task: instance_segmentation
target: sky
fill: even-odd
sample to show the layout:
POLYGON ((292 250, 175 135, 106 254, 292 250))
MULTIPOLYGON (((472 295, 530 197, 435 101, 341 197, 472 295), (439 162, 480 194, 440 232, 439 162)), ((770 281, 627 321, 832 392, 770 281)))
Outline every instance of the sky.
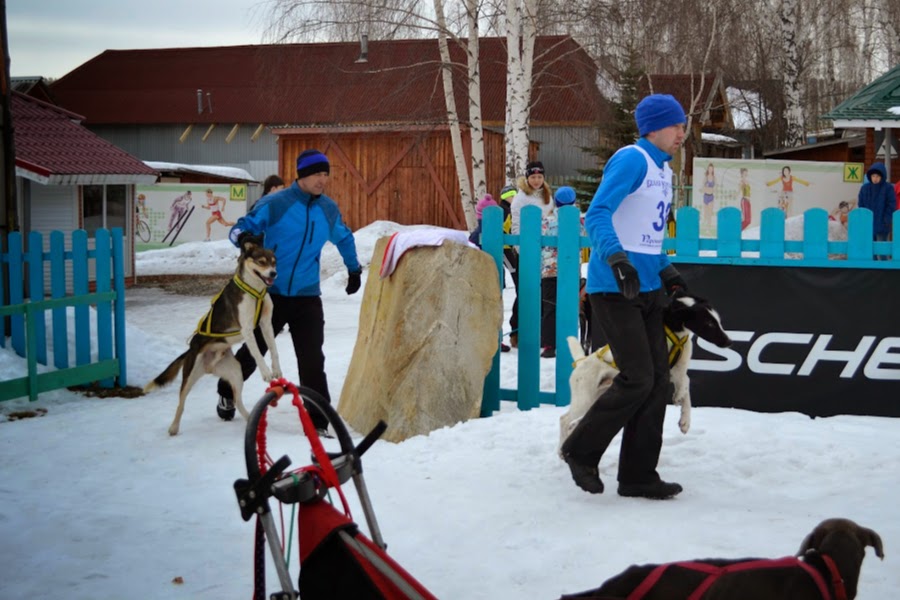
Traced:
POLYGON ((221 46, 261 43, 266 19, 264 0, 156 0, 145 2, 132 2, 116 0, 8 0, 6 4, 11 76, 43 76, 47 78, 59 78, 108 49, 122 49, 221 46))
MULTIPOLYGON (((695 406, 688 435, 677 430, 678 410, 668 407, 659 472, 665 480, 681 482, 685 492, 668 501, 622 498, 615 494, 619 436, 599 464, 607 493, 592 496, 578 489, 556 453, 562 407, 544 406, 524 413, 506 401, 500 412, 396 443, 378 441, 363 457, 364 477, 388 553, 437 597, 446 600, 549 599, 593 588, 630 565, 710 557, 781 557, 795 554, 806 534, 827 517, 846 517, 878 532, 884 543, 885 559, 881 562, 869 548, 860 573, 859 599, 892 599, 900 587, 900 527, 895 503, 900 494, 900 449, 897 419, 855 416, 812 419, 797 413, 768 414, 695 406)), ((251 597, 253 524, 242 521, 231 485, 246 474, 243 456, 244 420, 222 422, 215 414, 215 378, 204 377, 189 396, 178 437, 166 433, 177 403, 177 383, 139 398, 89 398, 64 390, 44 392, 34 404, 23 399, 0 402, 0 598, 48 598, 62 591, 68 600, 135 598, 209 600, 251 597), (12 411, 46 409, 44 416, 10 421, 12 411)), ((126 291, 128 384, 143 386, 186 348, 186 340, 209 305, 209 297, 173 295, 149 286, 126 291)), ((345 295, 346 273, 335 247, 327 245, 322 260, 326 330, 325 355, 332 397, 339 400, 353 349, 363 294, 345 295)), ((191 243, 137 254, 137 276, 166 273, 220 273, 226 282, 238 253, 227 241, 191 243)), ((309 449, 293 409, 285 402, 269 412, 269 454, 288 454, 296 468, 308 464, 309 449)), ((366 284, 376 240, 404 228, 382 220, 355 233, 366 284)), ((25 362, 7 349, 0 349, 0 378, 21 377, 25 362)), ((516 349, 500 356, 502 387, 516 386, 516 349)), ((289 335, 276 338, 286 377, 297 379, 289 335)), ((262 396, 266 385, 254 375, 243 388, 248 407, 262 396)), ((368 531, 352 484, 344 487, 356 522, 368 531)), ((552 390, 554 359, 541 359, 541 389, 552 390)), ((268 554, 268 594, 280 589, 268 554)), ((295 585, 298 571, 295 549, 288 563, 295 585)), ((504 291, 507 324, 513 290, 504 291)), ((282 515, 286 524, 292 519, 289 505, 282 515)))

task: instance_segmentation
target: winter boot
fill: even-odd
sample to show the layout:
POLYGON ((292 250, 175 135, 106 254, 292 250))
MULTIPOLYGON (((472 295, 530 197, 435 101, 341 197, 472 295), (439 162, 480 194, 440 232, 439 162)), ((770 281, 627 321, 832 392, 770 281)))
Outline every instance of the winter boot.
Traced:
POLYGON ((228 399, 223 396, 220 396, 216 409, 219 417, 226 421, 230 421, 234 418, 236 410, 232 399, 228 399))

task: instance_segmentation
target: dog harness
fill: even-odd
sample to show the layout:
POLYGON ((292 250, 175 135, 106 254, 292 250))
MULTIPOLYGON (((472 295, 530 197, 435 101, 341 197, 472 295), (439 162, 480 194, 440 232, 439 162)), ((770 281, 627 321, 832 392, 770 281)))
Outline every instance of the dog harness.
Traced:
MULTIPOLYGON (((228 332, 216 332, 212 331, 212 314, 215 303, 224 291, 224 287, 211 300, 211 308, 199 322, 195 332, 208 337, 219 338, 227 337, 239 334, 240 329, 228 332)), ((241 280, 239 276, 235 274, 232 281, 238 288, 256 299, 256 304, 253 324, 254 328, 258 325, 262 308, 264 298, 268 291, 266 287, 261 291, 257 291, 241 280)))
MULTIPOLYGON (((724 566, 716 566, 694 561, 689 561, 663 564, 658 566, 627 596, 627 600, 640 600, 653 588, 668 568, 674 566, 706 573, 707 577, 702 582, 687 598, 687 600, 701 600, 702 596, 716 581, 719 577, 725 574, 743 571, 776 568, 801 568, 811 576, 824 600, 832 600, 831 595, 824 579, 818 570, 796 557, 791 556, 778 559, 764 559, 747 561, 724 566)), ((831 582, 835 591, 833 600, 847 600, 846 592, 841 575, 832 559, 826 555, 819 554, 825 563, 831 576, 831 582)))
MULTIPOLYGON (((677 363, 684 351, 685 345, 689 339, 690 333, 680 337, 672 331, 669 327, 664 325, 664 329, 666 337, 669 352, 668 357, 668 363, 670 368, 677 363)), ((597 351, 593 353, 599 359, 603 360, 603 358, 610 350, 609 345, 605 345, 597 351)), ((586 356, 575 360, 572 365, 574 368, 582 361, 590 356, 586 356)), ((615 361, 611 359, 610 365, 618 369, 615 361)))

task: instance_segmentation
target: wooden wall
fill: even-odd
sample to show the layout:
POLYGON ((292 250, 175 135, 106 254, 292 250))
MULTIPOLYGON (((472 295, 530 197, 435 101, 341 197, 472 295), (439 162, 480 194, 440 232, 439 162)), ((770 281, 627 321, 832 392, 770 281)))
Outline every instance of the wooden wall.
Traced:
MULTIPOLYGON (((331 165, 331 177, 325 193, 338 203, 345 221, 353 231, 378 220, 386 220, 405 225, 426 224, 462 230, 467 229, 459 193, 449 129, 445 126, 383 130, 325 130, 305 129, 279 133, 279 172, 286 182, 296 178, 296 158, 304 150, 314 148, 326 153, 331 165)), ((485 148, 488 189, 497 196, 504 183, 503 165, 505 160, 502 134, 485 130, 485 148)), ((468 147, 468 131, 463 131, 464 146, 468 147)))
MULTIPOLYGON (((875 136, 875 130, 870 128, 866 130, 865 165, 867 170, 874 162, 883 162, 887 167, 887 161, 886 157, 876 157, 875 136)), ((900 181, 900 156, 892 158, 889 171, 889 178, 892 183, 900 181)), ((900 123, 897 128, 892 129, 891 133, 892 139, 896 140, 900 135, 900 123)))

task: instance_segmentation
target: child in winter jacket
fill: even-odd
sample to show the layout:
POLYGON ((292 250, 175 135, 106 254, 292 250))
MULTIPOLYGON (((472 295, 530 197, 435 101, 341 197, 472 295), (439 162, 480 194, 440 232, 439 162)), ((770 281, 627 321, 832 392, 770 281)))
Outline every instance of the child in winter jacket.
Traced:
POLYGON ((483 224, 482 222, 483 210, 489 206, 499 206, 490 194, 486 194, 475 206, 475 211, 477 222, 477 226, 471 233, 468 240, 480 248, 481 246, 481 236, 483 224))
MULTIPOLYGON (((858 207, 869 209, 873 214, 873 241, 887 241, 890 233, 893 213, 896 207, 897 201, 893 187, 886 179, 886 170, 884 164, 876 161, 866 172, 869 182, 862 185, 858 194, 858 207)), ((886 260, 887 256, 878 256, 877 260, 886 260)))
MULTIPOLYGON (((556 315, 557 293, 558 259, 558 247, 543 247, 541 259, 541 335, 542 357, 551 358, 556 356, 556 315)), ((558 189, 554 195, 555 208, 574 204, 576 197, 575 190, 567 185, 558 189)), ((558 236, 558 211, 554 210, 542 219, 542 236, 558 236)))

